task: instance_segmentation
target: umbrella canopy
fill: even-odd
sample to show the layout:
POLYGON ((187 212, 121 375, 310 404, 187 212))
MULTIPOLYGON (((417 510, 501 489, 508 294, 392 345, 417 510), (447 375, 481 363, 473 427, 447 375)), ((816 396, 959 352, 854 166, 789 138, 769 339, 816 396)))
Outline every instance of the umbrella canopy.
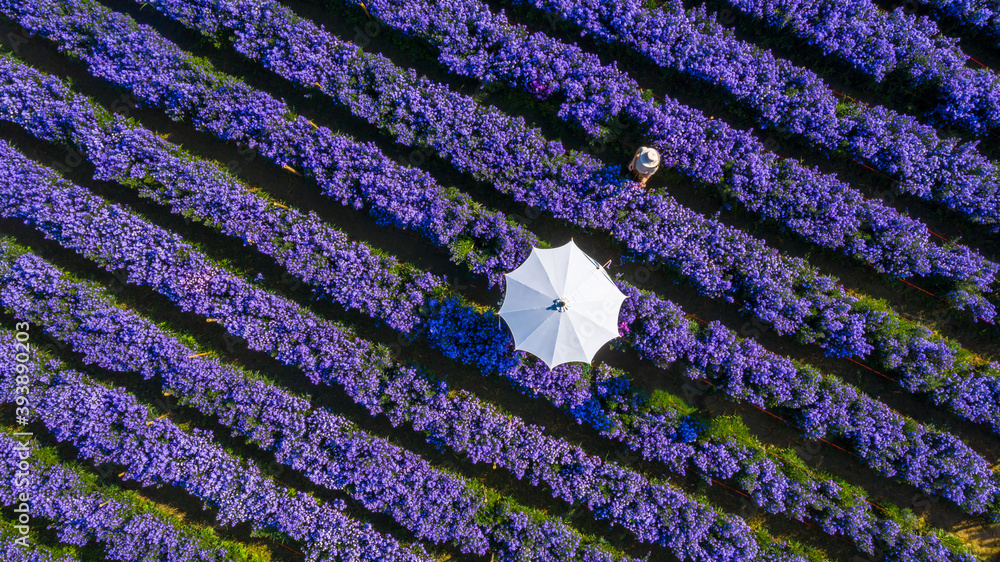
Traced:
POLYGON ((580 250, 571 240, 562 247, 551 249, 533 248, 525 262, 514 271, 505 275, 507 287, 505 297, 499 313, 506 323, 514 338, 516 349, 529 352, 539 357, 551 368, 566 362, 590 362, 598 350, 609 341, 618 336, 618 317, 621 305, 626 296, 620 291, 600 264, 580 250))

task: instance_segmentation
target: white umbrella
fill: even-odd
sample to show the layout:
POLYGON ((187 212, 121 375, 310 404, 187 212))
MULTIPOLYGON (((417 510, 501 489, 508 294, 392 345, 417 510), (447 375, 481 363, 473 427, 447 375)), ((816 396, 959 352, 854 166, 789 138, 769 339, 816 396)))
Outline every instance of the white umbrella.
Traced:
POLYGON ((571 241, 562 247, 551 249, 533 248, 525 262, 514 271, 505 275, 507 287, 504 301, 499 312, 513 335, 516 349, 527 351, 539 357, 551 368, 566 362, 590 362, 598 350, 609 341, 618 336, 618 317, 622 301, 626 298, 599 264, 571 241))

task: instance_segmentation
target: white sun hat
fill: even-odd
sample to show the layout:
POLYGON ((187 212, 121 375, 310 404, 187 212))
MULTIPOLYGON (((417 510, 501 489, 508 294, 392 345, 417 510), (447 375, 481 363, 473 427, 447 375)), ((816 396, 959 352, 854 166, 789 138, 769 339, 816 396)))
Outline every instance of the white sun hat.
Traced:
POLYGON ((640 151, 639 157, 637 158, 635 167, 637 171, 643 174, 650 175, 656 171, 660 163, 660 157, 658 153, 655 149, 647 147, 643 147, 640 151))

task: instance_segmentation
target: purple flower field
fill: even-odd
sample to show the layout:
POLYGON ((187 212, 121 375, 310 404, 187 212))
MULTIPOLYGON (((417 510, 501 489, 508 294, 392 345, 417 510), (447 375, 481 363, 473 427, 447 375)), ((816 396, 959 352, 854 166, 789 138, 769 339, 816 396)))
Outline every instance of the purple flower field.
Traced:
POLYGON ((33 561, 822 562, 1000 562, 1000 42, 1000 8, 988 2, 803 0, 145 0, 0 0, 0 561, 33 561), (551 367, 519 345, 499 313, 509 274, 538 249, 572 242, 598 262, 626 298, 615 321, 619 333, 590 360, 551 367), (660 167, 644 180, 627 170, 640 146, 657 150, 660 167))

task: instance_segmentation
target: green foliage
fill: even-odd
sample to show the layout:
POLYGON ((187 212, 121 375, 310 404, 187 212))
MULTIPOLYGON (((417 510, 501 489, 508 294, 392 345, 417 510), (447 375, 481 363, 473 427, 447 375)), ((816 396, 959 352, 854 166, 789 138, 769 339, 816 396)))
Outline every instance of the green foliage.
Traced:
POLYGON ((690 405, 682 398, 662 389, 653 389, 649 394, 643 406, 644 412, 667 414, 675 412, 681 417, 697 413, 698 409, 690 405))
POLYGON ((453 252, 457 258, 464 258, 471 254, 475 246, 475 240, 468 237, 460 237, 451 243, 451 247, 453 252))
POLYGON ((716 416, 710 420, 706 434, 712 436, 722 439, 735 437, 744 442, 744 444, 760 447, 759 443, 737 414, 716 416))

